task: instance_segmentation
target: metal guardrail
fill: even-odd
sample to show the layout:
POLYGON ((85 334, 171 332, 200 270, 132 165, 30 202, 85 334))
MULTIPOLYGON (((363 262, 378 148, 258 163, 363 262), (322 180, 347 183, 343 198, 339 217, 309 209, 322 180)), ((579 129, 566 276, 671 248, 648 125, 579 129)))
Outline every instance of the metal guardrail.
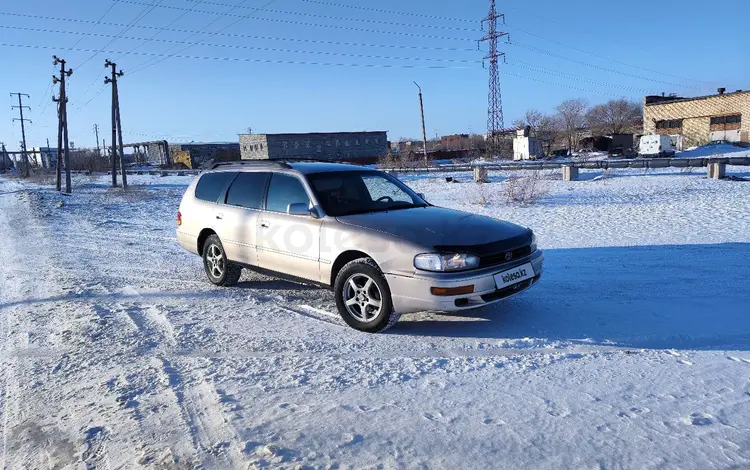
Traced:
POLYGON ((567 161, 553 162, 549 161, 507 162, 500 163, 490 162, 479 162, 468 164, 445 165, 422 167, 407 167, 381 168, 382 171, 401 173, 434 172, 463 172, 472 171, 477 167, 482 167, 490 171, 560 169, 564 167, 572 167, 582 169, 601 169, 650 168, 666 168, 670 167, 681 168, 696 168, 705 167, 712 163, 723 163, 727 165, 750 166, 750 157, 713 157, 709 158, 667 158, 602 160, 592 161, 567 161))

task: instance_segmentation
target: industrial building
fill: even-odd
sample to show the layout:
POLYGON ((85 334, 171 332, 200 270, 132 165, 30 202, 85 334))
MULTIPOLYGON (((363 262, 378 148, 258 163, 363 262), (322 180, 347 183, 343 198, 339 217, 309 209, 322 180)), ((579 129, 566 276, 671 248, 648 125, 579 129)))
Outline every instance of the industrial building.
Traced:
POLYGON ((213 142, 209 143, 191 143, 169 144, 169 151, 173 165, 181 164, 189 168, 198 168, 206 162, 214 160, 231 161, 240 159, 240 144, 232 142, 213 142))
POLYGON ((734 142, 750 142, 750 91, 739 90, 728 93, 721 87, 717 94, 690 98, 674 96, 646 96, 644 100, 644 134, 658 134, 671 136, 678 149, 707 144, 713 141, 724 140, 734 142))
POLYGON ((365 131, 361 132, 309 133, 265 134, 242 134, 239 138, 240 142, 241 156, 243 160, 260 160, 269 159, 274 160, 295 158, 366 163, 372 163, 385 154, 388 146, 387 135, 386 131, 365 131))

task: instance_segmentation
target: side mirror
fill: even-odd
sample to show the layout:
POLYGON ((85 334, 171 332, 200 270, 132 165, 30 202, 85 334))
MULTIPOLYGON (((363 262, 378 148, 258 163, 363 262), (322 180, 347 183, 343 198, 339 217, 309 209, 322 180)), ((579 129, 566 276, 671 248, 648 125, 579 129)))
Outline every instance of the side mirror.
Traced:
POLYGON ((293 203, 288 205, 287 210, 287 214, 291 215, 300 216, 310 216, 313 214, 309 208, 309 203, 293 203))
POLYGON ((421 198, 421 199, 426 201, 426 198, 424 193, 417 193, 417 196, 421 198))

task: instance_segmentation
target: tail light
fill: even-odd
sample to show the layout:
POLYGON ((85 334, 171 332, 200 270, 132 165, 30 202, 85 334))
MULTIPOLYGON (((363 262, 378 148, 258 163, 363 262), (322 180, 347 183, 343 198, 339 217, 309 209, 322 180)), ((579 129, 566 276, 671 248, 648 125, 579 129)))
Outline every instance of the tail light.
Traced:
POLYGON ((177 216, 177 225, 180 226, 181 226, 182 222, 182 217, 181 212, 178 211, 177 216))
POLYGON ((662 146, 660 145, 659 144, 658 150, 661 151, 662 150, 662 146))

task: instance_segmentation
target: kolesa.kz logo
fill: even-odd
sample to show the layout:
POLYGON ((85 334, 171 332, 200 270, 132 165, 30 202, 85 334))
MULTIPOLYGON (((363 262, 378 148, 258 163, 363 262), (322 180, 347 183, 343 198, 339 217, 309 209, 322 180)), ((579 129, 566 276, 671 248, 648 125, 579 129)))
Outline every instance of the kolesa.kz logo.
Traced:
POLYGON ((519 270, 502 276, 503 282, 506 283, 516 280, 517 280, 525 276, 526 276, 526 271, 525 269, 521 269, 519 270))

